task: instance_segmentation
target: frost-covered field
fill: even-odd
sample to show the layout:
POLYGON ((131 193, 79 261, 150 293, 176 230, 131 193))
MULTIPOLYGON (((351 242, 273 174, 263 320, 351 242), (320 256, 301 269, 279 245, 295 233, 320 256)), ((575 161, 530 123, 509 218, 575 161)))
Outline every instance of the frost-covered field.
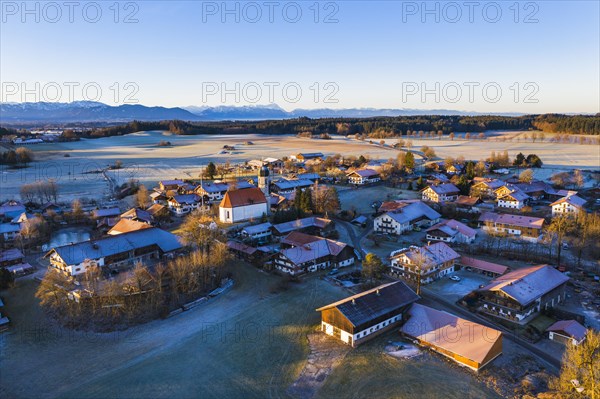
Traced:
MULTIPOLYGON (((211 161, 236 163, 263 157, 281 157, 300 152, 322 152, 327 155, 339 153, 345 156, 362 155, 384 160, 397 156, 397 151, 388 146, 382 147, 377 139, 371 144, 348 138, 336 137, 331 140, 314 140, 289 136, 249 135, 206 136, 178 136, 163 132, 154 131, 134 133, 130 135, 66 143, 44 144, 29 147, 35 152, 36 161, 28 168, 16 170, 2 169, 0 176, 0 199, 19 198, 19 188, 25 183, 53 178, 59 181, 62 200, 78 197, 100 198, 107 194, 108 185, 101 173, 85 173, 104 168, 118 160, 123 161, 123 169, 108 173, 120 184, 133 177, 152 188, 161 179, 198 177, 203 167, 211 161), (224 145, 235 146, 236 152, 221 154, 224 145), (169 147, 158 147, 160 140, 170 141, 173 145, 169 147), (249 140, 255 145, 245 145, 249 140)), ((573 168, 598 169, 600 161, 599 147, 594 145, 560 144, 545 142, 517 141, 518 136, 525 133, 508 133, 495 133, 491 140, 479 141, 423 139, 411 138, 414 150, 419 150, 422 145, 433 147, 439 157, 451 156, 456 157, 461 155, 468 159, 482 159, 488 157, 491 151, 499 152, 506 149, 513 158, 518 152, 539 154, 546 168, 538 172, 539 178, 546 178, 554 172, 573 168), (504 135, 510 135, 513 141, 499 141, 504 135)), ((389 139, 386 144, 394 144, 397 139, 389 139)))

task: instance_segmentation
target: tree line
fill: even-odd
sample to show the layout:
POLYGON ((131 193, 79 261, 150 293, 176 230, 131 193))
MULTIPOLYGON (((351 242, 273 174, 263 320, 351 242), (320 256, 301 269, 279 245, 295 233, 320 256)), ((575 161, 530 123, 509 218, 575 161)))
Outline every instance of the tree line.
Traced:
POLYGON ((79 137, 95 138, 122 135, 139 131, 161 130, 180 135, 215 134, 271 134, 275 135, 286 134, 310 134, 314 136, 366 134, 373 138, 385 138, 406 136, 414 132, 433 132, 437 135, 444 134, 448 135, 457 132, 478 133, 488 130, 535 130, 554 133, 600 135, 600 115, 573 115, 545 114, 543 115, 529 115, 512 117, 488 115, 482 116, 460 116, 438 115, 359 118, 323 118, 313 119, 305 117, 281 120, 190 122, 176 120, 156 121, 158 122, 133 121, 126 124, 97 128, 79 133, 79 137))

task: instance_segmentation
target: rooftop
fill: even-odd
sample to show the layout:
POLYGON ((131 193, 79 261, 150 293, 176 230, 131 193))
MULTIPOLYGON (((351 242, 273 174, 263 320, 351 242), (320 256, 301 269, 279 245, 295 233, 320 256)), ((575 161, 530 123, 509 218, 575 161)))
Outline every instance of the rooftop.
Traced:
POLYGON ((439 195, 446 194, 450 194, 459 193, 460 191, 454 184, 450 183, 442 183, 444 184, 434 185, 428 186, 428 188, 431 188, 435 193, 439 195))
POLYGON ((560 199, 549 205, 551 206, 558 205, 556 204, 566 203, 578 208, 582 207, 586 204, 586 200, 576 195, 569 195, 560 199))
POLYGON ((541 229, 544 223, 544 219, 535 217, 527 216, 516 215, 496 213, 492 212, 485 212, 480 216, 479 221, 482 222, 489 222, 522 227, 526 228, 530 228, 541 229))
POLYGON ((251 188, 246 188, 233 190, 226 192, 224 197, 220 204, 220 207, 225 208, 232 208, 252 205, 255 204, 267 203, 265 196, 261 190, 256 187, 251 188))
POLYGON ((315 310, 322 311, 333 308, 337 308, 355 327, 363 325, 383 315, 401 308, 414 302, 420 297, 402 281, 396 281, 390 283, 384 284, 374 288, 333 303, 315 310))
POLYGON ((567 276, 550 266, 546 265, 537 265, 516 270, 494 279, 485 287, 478 291, 499 291, 510 297, 523 306, 525 306, 529 304, 546 293, 565 283, 570 279, 567 276))
POLYGON ((587 329, 575 320, 562 320, 555 323, 548 327, 546 331, 561 333, 570 337, 574 338, 578 341, 582 340, 586 337, 587 329))

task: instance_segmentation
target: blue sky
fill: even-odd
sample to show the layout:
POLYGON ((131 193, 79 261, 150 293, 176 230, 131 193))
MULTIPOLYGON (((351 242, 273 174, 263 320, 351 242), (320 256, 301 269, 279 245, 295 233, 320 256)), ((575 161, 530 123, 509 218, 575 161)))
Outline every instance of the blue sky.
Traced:
POLYGON ((117 16, 113 1, 77 2, 69 21, 69 9, 57 1, 61 15, 47 2, 27 2, 28 14, 20 2, 1 1, 0 76, 2 83, 2 101, 69 100, 98 99, 111 105, 138 101, 144 105, 199 106, 266 104, 271 100, 286 109, 370 107, 387 108, 450 109, 485 112, 600 112, 600 10, 598 1, 555 1, 521 2, 475 2, 471 11, 464 2, 340 1, 307 1, 289 2, 227 2, 228 15, 221 2, 183 1, 152 1, 120 2, 117 16), (70 96, 67 82, 78 84, 70 96), (133 23, 123 23, 129 14, 133 23), (96 15, 97 4, 102 14, 96 15))

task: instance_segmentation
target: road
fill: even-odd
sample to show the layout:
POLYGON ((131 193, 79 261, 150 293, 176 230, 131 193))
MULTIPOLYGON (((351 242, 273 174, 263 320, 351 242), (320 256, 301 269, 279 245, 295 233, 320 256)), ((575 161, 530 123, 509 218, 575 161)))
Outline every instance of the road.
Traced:
POLYGON ((366 228, 357 236, 356 232, 353 225, 349 222, 345 221, 341 219, 335 218, 335 222, 339 225, 343 226, 352 240, 352 244, 356 250, 357 250, 361 253, 363 257, 367 254, 362 248, 361 245, 361 240, 372 231, 373 225, 372 220, 368 219, 368 224, 366 228))

